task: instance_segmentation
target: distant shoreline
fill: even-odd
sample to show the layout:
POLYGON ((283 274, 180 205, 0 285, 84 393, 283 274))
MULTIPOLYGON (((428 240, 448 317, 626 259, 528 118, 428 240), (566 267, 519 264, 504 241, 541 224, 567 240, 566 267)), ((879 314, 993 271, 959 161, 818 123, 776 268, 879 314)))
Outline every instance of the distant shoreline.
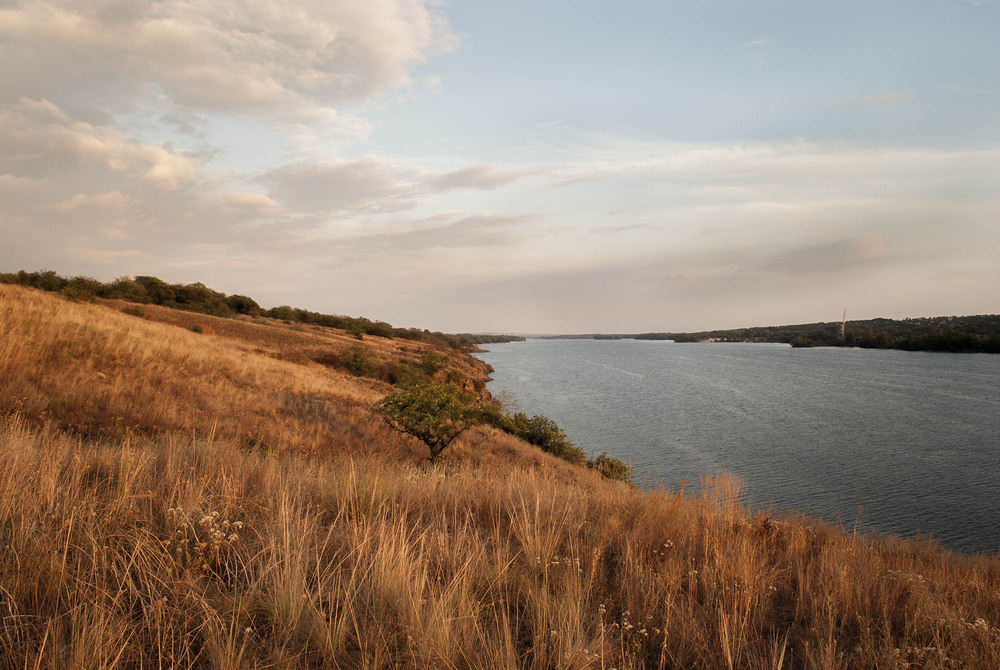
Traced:
POLYGON ((537 339, 583 339, 606 340, 632 339, 643 340, 671 340, 678 343, 733 342, 784 343, 796 348, 823 347, 847 347, 959 353, 1000 353, 1000 315, 976 315, 968 316, 929 317, 898 320, 880 318, 842 322, 831 322, 690 332, 657 332, 626 334, 539 335, 537 339))

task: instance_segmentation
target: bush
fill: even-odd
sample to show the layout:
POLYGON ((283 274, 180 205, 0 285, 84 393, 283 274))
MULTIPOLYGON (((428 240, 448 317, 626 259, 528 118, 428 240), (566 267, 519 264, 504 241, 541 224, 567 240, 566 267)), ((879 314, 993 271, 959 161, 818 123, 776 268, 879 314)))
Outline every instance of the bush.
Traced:
POLYGON ((203 327, 199 324, 195 324, 189 327, 192 332, 200 334, 203 333, 203 327))
POLYGON ((631 466, 620 460, 608 456, 606 452, 602 452, 597 458, 588 462, 588 467, 597 471, 606 478, 631 483, 633 475, 631 466))
POLYGON ((569 441, 564 431, 558 427, 555 421, 543 415, 536 415, 529 418, 521 412, 511 415, 503 412, 499 404, 482 405, 479 410, 479 418, 481 422, 500 429, 571 463, 582 464, 586 462, 586 456, 584 452, 569 441))
POLYGON ((76 276, 66 282, 66 284, 61 291, 64 296, 71 300, 79 300, 92 301, 97 297, 104 287, 103 283, 93 278, 82 276, 76 276))
POLYGON ((353 345, 346 350, 344 358, 344 365, 347 370, 355 376, 375 376, 379 371, 379 362, 377 356, 368 348, 362 345, 353 345))
POLYGON ((250 297, 242 295, 230 295, 224 299, 228 307, 238 314, 254 316, 259 316, 262 311, 258 303, 250 297))
POLYGON ((117 278, 102 290, 102 297, 124 300, 134 302, 149 302, 149 298, 145 289, 142 285, 126 276, 122 276, 117 278))
POLYGON ((141 318, 145 318, 145 313, 143 309, 137 305, 133 306, 122 309, 123 313, 141 318))
POLYGON ((447 366, 448 362, 447 358, 436 351, 432 350, 427 350, 422 353, 420 366, 422 371, 427 375, 431 376, 447 366))

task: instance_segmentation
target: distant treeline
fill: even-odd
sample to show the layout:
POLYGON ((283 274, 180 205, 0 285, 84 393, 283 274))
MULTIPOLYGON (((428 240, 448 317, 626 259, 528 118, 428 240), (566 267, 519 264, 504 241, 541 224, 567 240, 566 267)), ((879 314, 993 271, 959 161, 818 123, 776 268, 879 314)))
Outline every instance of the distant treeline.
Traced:
POLYGON ((455 335, 455 337, 468 341, 475 345, 495 343, 522 342, 526 339, 524 336, 514 335, 490 334, 470 334, 464 333, 455 335))
POLYGON ((690 333, 647 333, 635 335, 635 339, 660 340, 673 340, 677 342, 725 341, 732 342, 764 342, 787 343, 794 347, 836 346, 927 351, 1000 353, 1000 315, 979 315, 919 318, 896 320, 881 318, 847 322, 843 338, 841 338, 841 322, 833 322, 706 331, 690 333))
POLYGON ((60 293, 73 300, 115 299, 144 304, 150 304, 215 316, 232 318, 242 315, 253 317, 266 317, 291 322, 330 327, 347 331, 360 338, 365 335, 412 340, 438 341, 454 349, 466 349, 475 345, 472 341, 464 338, 413 328, 397 328, 387 323, 366 318, 324 314, 287 306, 264 309, 253 299, 244 295, 229 295, 207 288, 203 283, 171 284, 151 276, 121 277, 106 283, 90 277, 63 277, 50 269, 31 272, 22 270, 16 273, 0 273, 0 283, 15 284, 60 293))
POLYGON ((539 339, 580 339, 609 340, 633 339, 638 336, 630 334, 563 334, 561 335, 549 335, 539 336, 539 339))

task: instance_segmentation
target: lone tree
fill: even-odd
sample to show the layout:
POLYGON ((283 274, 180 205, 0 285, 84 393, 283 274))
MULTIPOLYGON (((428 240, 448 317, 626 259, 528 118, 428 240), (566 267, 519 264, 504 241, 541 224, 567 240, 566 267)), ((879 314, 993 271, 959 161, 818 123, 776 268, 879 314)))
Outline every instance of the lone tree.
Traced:
POLYGON ((425 382, 416 382, 398 392, 384 398, 372 407, 372 411, 382 417, 388 425, 400 432, 414 436, 423 441, 430 449, 430 462, 438 462, 441 453, 457 436, 479 421, 478 406, 470 394, 464 393, 454 384, 436 385, 425 382))

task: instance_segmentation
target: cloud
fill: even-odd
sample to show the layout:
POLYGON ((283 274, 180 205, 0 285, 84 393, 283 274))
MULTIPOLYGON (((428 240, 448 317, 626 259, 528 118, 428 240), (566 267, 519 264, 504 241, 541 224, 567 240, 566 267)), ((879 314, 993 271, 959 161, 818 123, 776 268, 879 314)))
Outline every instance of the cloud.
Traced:
POLYGON ((761 265, 760 270, 798 276, 819 273, 836 273, 855 272, 866 266, 870 267, 883 261, 886 256, 887 240, 884 234, 871 234, 790 249, 765 260, 761 265))
POLYGON ((518 242, 516 228, 536 218, 528 215, 512 215, 488 212, 473 214, 446 215, 416 222, 408 229, 348 237, 335 240, 332 244, 343 249, 351 249, 366 255, 378 255, 388 253, 416 253, 424 250, 445 248, 462 249, 485 247, 512 246, 518 242), (442 220, 453 219, 442 225, 433 225, 442 220))
POLYGON ((867 106, 877 109, 880 109, 904 103, 910 101, 910 96, 906 94, 897 92, 890 92, 882 95, 868 95, 851 98, 843 99, 842 102, 867 106))
MULTIPOLYGON (((276 0, 231 1, 173 0, 126 3, 100 0, 84 3, 66 0, 49 2, 18 2, 0 11, 0 34, 21 48, 4 50, 32 64, 59 68, 46 76, 74 89, 132 86, 134 91, 152 83, 173 101, 197 109, 250 113, 266 110, 287 114, 313 107, 355 103, 373 98, 410 82, 409 70, 435 54, 450 49, 454 39, 443 16, 428 3, 417 0, 369 0, 365 2, 313 0, 290 4, 276 0)), ((12 73, 14 81, 25 82, 12 73)))
POLYGON ((88 262, 96 264, 117 263, 124 261, 130 261, 149 262, 153 258, 147 253, 138 249, 118 250, 99 249, 80 247, 70 247, 65 250, 65 256, 72 258, 84 260, 88 262))
POLYGON ((55 208, 64 212, 70 212, 84 208, 103 210, 121 209, 130 203, 130 198, 119 191, 112 191, 91 196, 82 193, 78 193, 71 198, 62 202, 56 204, 55 208))
POLYGON ((254 192, 237 192, 223 195, 219 199, 226 205, 239 209, 260 213, 270 212, 279 209, 279 205, 266 195, 254 192))
POLYGON ((421 200, 420 189, 425 173, 424 169, 375 156, 367 156, 351 161, 312 162, 304 161, 288 164, 264 173, 258 180, 269 189, 269 196, 284 206, 295 210, 318 211, 334 214, 350 214, 397 211, 415 206, 421 200))
POLYGON ((429 180, 428 187, 432 190, 439 192, 445 192, 454 190, 477 189, 492 190, 512 183, 532 174, 536 174, 539 170, 508 169, 493 163, 479 163, 454 171, 439 175, 429 180))
POLYGON ((18 102, 0 106, 0 166, 27 166, 41 173, 47 172, 50 166, 101 167, 112 171, 133 174, 166 189, 176 188, 181 182, 193 180, 197 175, 201 163, 196 159, 169 151, 163 147, 126 139, 116 129, 73 120, 62 110, 47 100, 21 98, 18 102))
POLYGON ((769 54, 766 48, 769 45, 773 44, 777 41, 772 38, 760 38, 749 41, 743 45, 746 50, 746 53, 751 59, 756 67, 764 67, 767 63, 767 59, 769 54))
POLYGON ((266 172, 257 179, 268 190, 270 197, 289 209, 319 212, 335 215, 394 212, 413 208, 434 198, 451 192, 469 190, 494 190, 545 171, 544 167, 521 168, 507 168, 494 163, 479 163, 446 173, 435 172, 420 164, 398 161, 378 155, 368 155, 354 160, 322 161, 297 161, 266 172))
POLYGON ((41 203, 45 201, 48 195, 49 183, 47 179, 35 179, 6 173, 0 175, 0 212, 7 208, 41 203))

